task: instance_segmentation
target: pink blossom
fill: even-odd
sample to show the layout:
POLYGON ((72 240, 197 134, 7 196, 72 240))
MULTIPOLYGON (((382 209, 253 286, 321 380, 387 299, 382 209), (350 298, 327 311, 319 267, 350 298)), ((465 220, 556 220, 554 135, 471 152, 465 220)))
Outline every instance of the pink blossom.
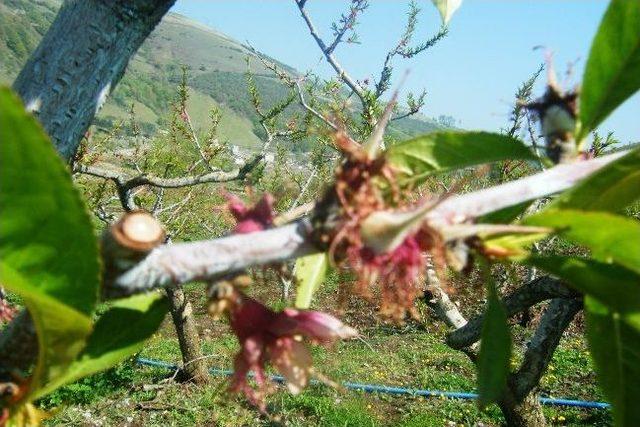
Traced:
POLYGON ((311 355, 302 341, 303 337, 314 343, 329 345, 340 339, 350 338, 358 334, 354 329, 345 325, 333 316, 315 311, 286 309, 281 312, 276 312, 239 291, 235 289, 225 292, 228 303, 228 315, 231 327, 238 338, 241 348, 234 361, 235 372, 232 378, 231 390, 235 392, 243 392, 251 402, 264 411, 268 382, 264 367, 268 362, 284 376, 288 388, 293 394, 298 393, 308 384, 312 363, 311 355), (255 376, 256 388, 251 387, 246 376, 252 371, 255 376))
POLYGON ((237 221, 236 227, 234 229, 234 233, 238 233, 243 234, 257 231, 261 231, 272 226, 274 218, 273 202, 274 203, 273 197, 266 192, 261 199, 252 207, 248 207, 237 196, 230 194, 226 195, 228 202, 227 208, 237 221))
POLYGON ((369 247, 358 245, 347 247, 347 256, 359 278, 357 291, 362 295, 370 296, 370 286, 376 283, 380 284, 382 304, 380 310, 382 315, 401 321, 408 309, 413 315, 413 304, 416 298, 422 294, 419 277, 426 264, 426 260, 423 254, 430 244, 428 236, 420 231, 409 236, 396 248, 392 251, 377 254, 369 247))

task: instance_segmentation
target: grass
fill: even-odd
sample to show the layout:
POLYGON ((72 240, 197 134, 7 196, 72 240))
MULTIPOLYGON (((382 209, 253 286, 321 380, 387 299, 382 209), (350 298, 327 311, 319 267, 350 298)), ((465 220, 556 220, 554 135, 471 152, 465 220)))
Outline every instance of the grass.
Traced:
MULTIPOLYGON (((43 401, 45 407, 59 406, 58 411, 47 425, 212 425, 235 426, 254 425, 323 426, 436 426, 499 425, 503 422, 499 409, 493 405, 482 412, 470 401, 366 393, 357 391, 335 389, 320 385, 310 387, 298 396, 292 396, 280 386, 268 400, 269 417, 261 416, 241 397, 226 393, 227 378, 213 376, 211 385, 201 386, 161 381, 172 373, 164 369, 136 366, 132 359, 111 370, 92 377, 58 391, 43 401)), ((315 366, 324 374, 335 381, 348 381, 450 391, 472 391, 474 387, 474 367, 462 353, 454 351, 443 344, 443 331, 436 325, 398 327, 375 325, 362 328, 364 339, 340 343, 329 349, 318 347, 313 348, 315 366)), ((569 336, 563 340, 541 385, 541 390, 554 396, 594 400, 603 399, 597 389, 585 343, 579 336, 569 336)), ((230 368, 238 345, 224 323, 213 321, 205 316, 202 301, 197 301, 196 314, 203 338, 203 351, 210 356, 211 367, 230 368)), ((607 411, 573 409, 558 407, 545 407, 544 412, 552 425, 609 425, 610 417, 607 411)), ((163 327, 146 345, 140 356, 176 363, 180 360, 178 344, 173 335, 171 324, 167 321, 163 327)))

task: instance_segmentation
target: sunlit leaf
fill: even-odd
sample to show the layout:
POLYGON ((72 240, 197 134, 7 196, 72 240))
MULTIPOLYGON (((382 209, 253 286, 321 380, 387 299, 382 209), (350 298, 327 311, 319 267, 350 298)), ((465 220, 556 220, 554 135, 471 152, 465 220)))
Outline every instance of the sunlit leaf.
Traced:
POLYGON ((581 138, 597 127, 610 113, 632 95, 640 88, 640 2, 636 0, 612 0, 603 18, 591 47, 584 74, 580 104, 581 138))
POLYGON ((487 274, 488 281, 487 288, 487 305, 482 325, 480 352, 477 365, 478 387, 478 403, 481 408, 498 400, 504 392, 509 372, 509 365, 511 353, 511 338, 507 320, 507 313, 497 294, 494 283, 487 274))
POLYGON ((99 276, 98 247, 90 219, 80 195, 73 185, 70 173, 36 120, 24 110, 22 103, 6 88, 0 88, 0 213, 0 259, 21 274, 30 284, 49 296, 59 300, 85 314, 91 314, 98 298, 99 276))
POLYGON ((39 353, 36 367, 32 376, 29 396, 47 384, 54 382, 64 374, 67 367, 73 361, 83 348, 92 326, 90 317, 80 312, 43 292, 10 266, 0 260, 0 280, 7 289, 20 295, 23 299, 30 312, 38 334, 39 353))
POLYGON ((523 143, 516 139, 505 135, 485 132, 466 132, 444 131, 427 134, 392 146, 387 151, 387 158, 390 164, 397 172, 401 183, 419 183, 434 173, 460 169, 476 165, 511 159, 535 160, 535 155, 523 143))
POLYGON ((325 278, 328 267, 328 255, 325 253, 320 253, 298 258, 296 261, 294 273, 296 278, 297 286, 295 307, 305 309, 310 307, 313 295, 325 278))
POLYGON ((604 212, 567 210, 546 210, 523 220, 525 224, 551 227, 559 230, 562 236, 575 243, 590 247, 593 258, 605 262, 615 262, 640 274, 640 224, 637 220, 622 216, 604 212))
POLYGON ((165 317, 168 307, 166 299, 159 294, 154 293, 134 296, 117 301, 99 318, 85 348, 63 374, 40 390, 34 398, 41 397, 65 384, 111 367, 140 350, 145 342, 159 327, 165 317))
POLYGON ((585 303, 587 336, 591 352, 595 365, 599 384, 613 407, 613 414, 616 426, 636 426, 640 417, 640 406, 637 401, 640 390, 640 312, 622 314, 604 306, 594 299, 587 297, 585 303))
POLYGON ((482 240, 484 251, 490 256, 500 259, 508 259, 514 261, 521 260, 529 255, 533 244, 547 237, 549 233, 544 233, 514 233, 486 238, 482 240))
POLYGON ((548 208, 563 209, 571 209, 594 210, 616 212, 628 206, 640 198, 640 149, 636 149, 628 154, 610 163, 586 178, 570 190, 560 195, 550 204, 548 208))
POLYGON ((99 284, 99 268, 97 242, 85 207, 71 180, 70 173, 35 119, 25 111, 21 101, 6 88, 0 88, 0 213, 0 251, 2 283, 23 298, 36 326, 40 349, 37 364, 31 379, 30 394, 46 384, 55 382, 65 371, 68 365, 82 349, 91 328, 91 314, 97 301, 99 284))

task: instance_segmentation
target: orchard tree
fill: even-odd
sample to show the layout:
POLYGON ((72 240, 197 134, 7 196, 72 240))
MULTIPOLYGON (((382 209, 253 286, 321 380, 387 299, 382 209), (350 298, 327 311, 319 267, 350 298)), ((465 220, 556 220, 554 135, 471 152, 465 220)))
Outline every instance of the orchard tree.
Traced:
MULTIPOLYGON (((434 301, 457 325, 448 340, 477 359, 479 405, 498 402, 511 425, 544 422, 522 415, 517 409, 537 381, 565 327, 584 302, 587 334, 600 383, 612 406, 616 425, 636 425, 640 417, 634 398, 638 383, 640 254, 640 224, 624 212, 640 197, 639 148, 593 157, 585 139, 618 106, 640 88, 640 3, 612 0, 594 40, 585 71, 581 93, 564 91, 551 79, 543 98, 526 104, 539 118, 546 153, 542 157, 516 137, 505 133, 441 131, 391 145, 384 143, 385 129, 394 116, 395 96, 385 105, 380 100, 385 84, 370 90, 349 76, 336 59, 335 51, 367 4, 358 0, 334 27, 334 40, 328 44, 317 32, 302 0, 295 2, 311 33, 340 80, 361 102, 361 119, 353 122, 321 113, 298 92, 299 101, 317 119, 335 125, 331 140, 340 157, 330 185, 320 194, 309 214, 278 226, 271 196, 267 194, 252 208, 232 197, 228 207, 238 223, 227 237, 184 243, 165 243, 163 226, 150 214, 134 210, 109 226, 98 244, 85 205, 72 184, 68 166, 98 106, 124 70, 127 60, 170 5, 163 2, 138 2, 86 9, 83 2, 67 3, 14 85, 24 104, 6 88, 0 92, 0 215, 2 285, 21 296, 31 316, 21 312, 0 336, 0 355, 5 373, 2 420, 22 426, 35 423, 40 415, 31 402, 64 384, 109 367, 138 351, 164 318, 168 304, 155 290, 197 281, 208 282, 209 310, 213 316, 226 316, 242 347, 236 358, 232 387, 264 411, 269 384, 263 370, 268 362, 282 372, 292 393, 301 391, 313 373, 309 352, 297 336, 323 345, 355 336, 357 332, 330 315, 300 307, 274 311, 244 293, 246 269, 298 259, 296 294, 305 296, 300 305, 308 305, 328 263, 358 275, 355 293, 378 301, 381 315, 399 322, 416 313, 414 304, 424 291, 424 273, 433 287, 447 268, 468 269, 474 258, 484 276, 487 304, 483 318, 463 325, 464 319, 451 317, 444 291, 434 301), (420 196, 421 186, 434 176, 489 163, 515 162, 545 166, 532 174, 468 193, 420 196), (552 298, 518 372, 509 375, 511 340, 507 319, 520 305, 530 306, 536 301, 552 298), (492 273, 498 264, 533 266, 552 275, 501 298, 492 273), (583 256, 565 256, 534 248, 535 244, 555 235, 589 249, 583 256), (84 22, 102 22, 99 31, 72 41, 84 22), (86 54, 103 48, 108 63, 86 61, 86 54), (102 315, 94 317, 99 298, 116 299, 102 315), (28 111, 35 111, 54 144, 28 111), (246 381, 249 371, 255 372, 256 389, 246 381), (68 39, 68 50, 51 49, 68 39), (122 50, 104 42, 111 35, 122 50), (551 198, 544 206, 537 206, 540 198, 551 198)), ((388 54, 384 67, 389 75, 391 59, 413 53, 409 38, 388 54)), ((437 1, 446 23, 456 2, 437 1)), ((125 187, 120 198, 124 207, 129 199, 125 187)))

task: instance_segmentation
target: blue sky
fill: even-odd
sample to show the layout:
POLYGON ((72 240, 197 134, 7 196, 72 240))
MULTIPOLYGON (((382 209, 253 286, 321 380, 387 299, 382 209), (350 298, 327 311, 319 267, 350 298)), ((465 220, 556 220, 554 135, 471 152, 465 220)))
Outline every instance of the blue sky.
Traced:
MULTIPOLYGON (((466 0, 450 22, 450 35, 430 50, 411 60, 397 59, 395 70, 396 83, 406 70, 411 70, 404 88, 417 91, 424 87, 428 92, 424 115, 436 117, 441 114, 454 116, 465 129, 497 130, 505 125, 515 89, 543 62, 543 50, 534 50, 533 46, 544 46, 553 51, 556 69, 563 74, 570 63, 576 62, 569 88, 579 83, 592 39, 607 5, 606 0, 466 0)), ((311 70, 324 77, 331 76, 332 69, 322 61, 320 51, 310 35, 293 0, 178 0, 173 10, 210 26, 242 42, 248 41, 257 49, 302 71, 311 70)), ((377 78, 387 51, 393 46, 403 29, 406 17, 407 1, 370 0, 370 7, 361 18, 358 30, 361 45, 341 45, 334 54, 355 79, 377 78)), ((601 127, 602 131, 614 130, 617 137, 626 143, 640 140, 640 95, 637 94, 616 111, 601 127)), ((346 7, 348 0, 308 0, 307 8, 319 31, 328 41, 331 37, 330 25, 346 7)), ((429 0, 417 0, 421 9, 416 40, 427 39, 438 30, 441 19, 429 0)), ((543 92, 543 79, 537 89, 537 95, 543 92)))

